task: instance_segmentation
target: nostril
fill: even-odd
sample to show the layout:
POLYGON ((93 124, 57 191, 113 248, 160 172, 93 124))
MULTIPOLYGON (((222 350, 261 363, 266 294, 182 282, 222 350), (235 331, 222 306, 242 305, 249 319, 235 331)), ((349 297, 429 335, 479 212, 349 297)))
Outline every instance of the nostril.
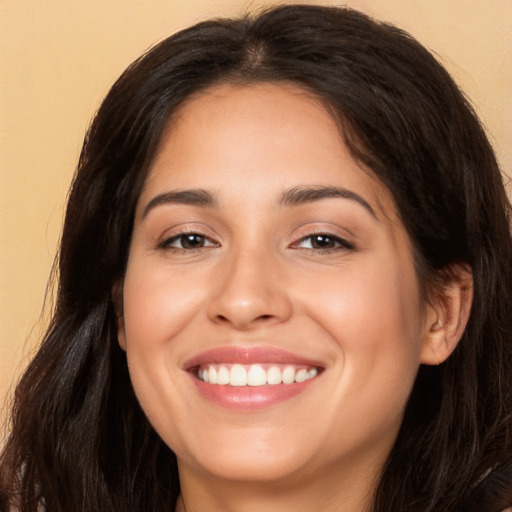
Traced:
POLYGON ((232 324, 238 328, 244 329, 249 327, 251 324, 256 325, 260 323, 264 323, 270 321, 274 318, 276 318, 275 315, 269 314, 265 314, 257 316, 251 318, 243 317, 245 318, 237 317, 232 318, 228 315, 217 314, 215 318, 219 324, 232 324))
MULTIPOLYGON (((273 315, 268 314, 264 314, 257 317, 253 320, 268 320, 274 317, 273 316, 273 315)), ((217 315, 217 319, 223 322, 229 322, 229 320, 226 316, 222 315, 217 315)))

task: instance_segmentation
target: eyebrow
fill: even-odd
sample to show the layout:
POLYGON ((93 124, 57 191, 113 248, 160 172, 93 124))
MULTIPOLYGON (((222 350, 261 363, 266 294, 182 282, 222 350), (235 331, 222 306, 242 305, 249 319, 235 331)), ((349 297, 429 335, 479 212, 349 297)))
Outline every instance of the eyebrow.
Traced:
POLYGON ((182 190, 170 191, 157 195, 148 203, 144 209, 142 217, 144 219, 151 210, 158 206, 168 204, 180 204, 196 206, 206 208, 211 207, 215 207, 217 203, 213 195, 209 192, 203 189, 192 189, 188 190, 182 190))
MULTIPOLYGON (((377 219, 374 209, 370 205, 365 199, 356 193, 343 187, 327 186, 298 186, 284 192, 279 201, 281 206, 290 207, 298 206, 330 198, 339 198, 352 200, 364 207, 373 217, 377 219)), ((217 201, 212 193, 203 189, 190 189, 186 190, 177 190, 165 192, 154 197, 146 206, 141 217, 144 219, 151 210, 158 206, 169 204, 181 204, 201 207, 204 208, 212 208, 218 205, 217 201)))
POLYGON ((365 199, 356 193, 343 187, 327 186, 298 186, 286 191, 282 196, 280 202, 281 206, 298 206, 330 198, 339 198, 352 200, 364 207, 376 220, 378 218, 374 210, 371 206, 365 199))

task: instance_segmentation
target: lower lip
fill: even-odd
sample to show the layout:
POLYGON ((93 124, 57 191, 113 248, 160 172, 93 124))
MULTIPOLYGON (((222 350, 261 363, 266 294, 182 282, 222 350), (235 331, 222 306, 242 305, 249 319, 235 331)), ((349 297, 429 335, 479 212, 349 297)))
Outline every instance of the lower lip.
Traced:
POLYGON ((265 408, 285 401, 305 391, 319 376, 299 383, 255 386, 247 386, 239 387, 227 385, 221 385, 209 384, 202 381, 191 375, 194 382, 201 395, 209 401, 226 408, 236 410, 243 410, 252 411, 265 408))

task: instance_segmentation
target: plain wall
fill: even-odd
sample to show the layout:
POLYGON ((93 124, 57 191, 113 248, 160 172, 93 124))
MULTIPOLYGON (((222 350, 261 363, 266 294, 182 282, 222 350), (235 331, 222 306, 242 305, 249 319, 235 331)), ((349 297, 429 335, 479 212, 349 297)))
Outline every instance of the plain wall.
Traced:
MULTIPOLYGON (((276 2, 231 0, 153 0, 142 2, 134 0, 88 0, 84 2, 68 0, 0 0, 0 400, 7 392, 40 338, 42 324, 39 320, 47 281, 59 238, 66 196, 86 128, 104 95, 122 70, 147 48, 179 29, 210 16, 237 14, 276 2)), ((410 32, 439 57, 469 96, 484 121, 504 170, 512 176, 512 0, 506 0, 356 0, 342 3, 364 11, 378 19, 394 23, 410 32)), ((341 2, 324 1, 319 3, 335 5, 341 2)))

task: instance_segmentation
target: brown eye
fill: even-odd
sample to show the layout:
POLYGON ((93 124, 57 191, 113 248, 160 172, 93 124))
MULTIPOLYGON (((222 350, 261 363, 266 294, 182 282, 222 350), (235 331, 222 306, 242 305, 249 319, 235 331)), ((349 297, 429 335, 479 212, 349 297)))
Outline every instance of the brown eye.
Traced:
POLYGON ((352 244, 340 237, 324 233, 318 233, 303 238, 293 245, 298 248, 313 250, 340 250, 355 249, 352 244))
POLYGON ((184 234, 179 237, 179 242, 183 248, 188 249, 192 249, 205 246, 205 237, 201 235, 193 233, 194 234, 184 234))
POLYGON ((321 249, 328 248, 332 248, 336 247, 336 243, 337 243, 335 238, 328 235, 318 234, 320 235, 315 235, 311 237, 311 244, 312 248, 317 248, 321 249))
POLYGON ((213 247, 218 245, 207 237, 198 233, 182 233, 164 241, 159 245, 161 248, 165 248, 189 250, 200 249, 204 247, 213 247))

